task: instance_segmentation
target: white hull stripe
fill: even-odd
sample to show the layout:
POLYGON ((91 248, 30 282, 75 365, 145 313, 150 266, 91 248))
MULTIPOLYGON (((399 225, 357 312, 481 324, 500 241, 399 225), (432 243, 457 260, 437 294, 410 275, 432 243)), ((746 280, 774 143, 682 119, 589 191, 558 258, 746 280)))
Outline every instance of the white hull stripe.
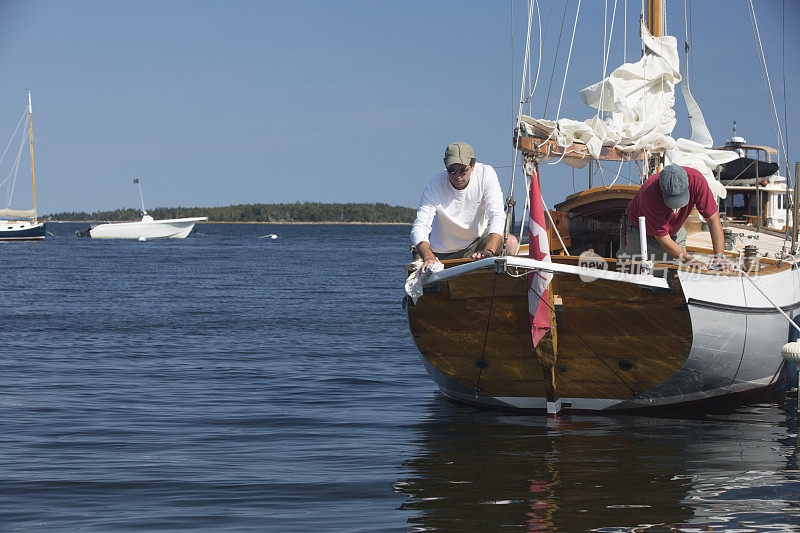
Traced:
MULTIPOLYGON (((689 298, 688 305, 692 306, 737 313, 756 314, 779 314, 778 310, 773 307, 752 307, 738 306, 718 303, 689 298)), ((800 308, 800 301, 790 305, 781 306, 781 309, 786 312, 800 308)))

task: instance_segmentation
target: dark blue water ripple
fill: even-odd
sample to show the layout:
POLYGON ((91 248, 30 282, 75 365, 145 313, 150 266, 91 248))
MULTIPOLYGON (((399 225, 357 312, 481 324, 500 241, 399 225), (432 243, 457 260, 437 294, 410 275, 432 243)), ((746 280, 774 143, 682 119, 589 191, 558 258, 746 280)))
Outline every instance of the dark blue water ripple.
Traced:
POLYGON ((512 531, 689 531, 706 530, 783 531, 798 525, 798 479, 794 398, 691 418, 568 416, 551 423, 540 417, 479 411, 441 398, 424 372, 401 309, 403 266, 408 262, 408 227, 354 226, 204 225, 183 241, 92 241, 73 237, 78 225, 52 224, 56 236, 43 243, 0 244, 0 530, 99 531, 393 531, 417 530, 512 531))

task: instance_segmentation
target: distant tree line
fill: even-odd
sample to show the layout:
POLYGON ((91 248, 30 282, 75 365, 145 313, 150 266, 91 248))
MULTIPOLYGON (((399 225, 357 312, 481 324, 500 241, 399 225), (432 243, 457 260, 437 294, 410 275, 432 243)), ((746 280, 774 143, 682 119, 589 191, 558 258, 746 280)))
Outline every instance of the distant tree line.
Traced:
MULTIPOLYGON (((415 216, 415 210, 407 207, 390 205, 383 203, 353 203, 341 204, 329 203, 298 202, 287 204, 243 204, 224 207, 158 208, 147 211, 154 219, 164 219, 198 217, 208 217, 209 221, 226 222, 258 222, 279 223, 283 222, 394 223, 412 223, 415 216)), ((137 209, 126 208, 109 211, 85 212, 63 212, 50 215, 46 218, 56 221, 132 221, 141 219, 141 212, 137 209)))

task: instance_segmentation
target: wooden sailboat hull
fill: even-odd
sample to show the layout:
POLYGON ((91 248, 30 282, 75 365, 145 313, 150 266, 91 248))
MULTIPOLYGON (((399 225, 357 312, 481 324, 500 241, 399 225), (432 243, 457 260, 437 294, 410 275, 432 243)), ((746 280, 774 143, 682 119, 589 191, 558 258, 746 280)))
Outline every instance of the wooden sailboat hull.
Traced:
MULTIPOLYGON (((551 287, 555 300, 556 332, 545 337, 534 352, 531 345, 526 280, 484 270, 459 276, 427 287, 417 305, 407 304, 410 328, 428 373, 446 395, 465 401, 492 406, 527 409, 545 409, 547 378, 542 366, 555 365, 558 391, 564 409, 583 410, 624 409, 668 406, 767 387, 774 382, 781 366, 780 346, 787 341, 788 323, 751 287, 745 287, 743 278, 668 271, 670 289, 664 290, 605 280, 583 281, 576 275, 555 274, 551 287)), ((786 268, 763 278, 784 307, 794 313, 799 307, 797 270, 786 268)))
POLYGON ((40 240, 44 239, 46 234, 45 223, 34 224, 30 222, 4 221, 0 221, 0 241, 13 241, 36 240, 40 240))

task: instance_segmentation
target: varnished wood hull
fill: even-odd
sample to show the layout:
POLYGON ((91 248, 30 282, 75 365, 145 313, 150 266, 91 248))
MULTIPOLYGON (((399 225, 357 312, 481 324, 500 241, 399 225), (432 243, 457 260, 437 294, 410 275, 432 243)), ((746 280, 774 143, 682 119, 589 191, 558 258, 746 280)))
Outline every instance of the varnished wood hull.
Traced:
MULTIPOLYGON (((429 374, 445 394, 464 401, 494 406, 527 409, 545 409, 548 383, 548 363, 557 373, 557 390, 565 409, 582 410, 625 409, 674 405, 766 387, 773 383, 781 367, 780 346, 787 341, 788 324, 776 310, 756 299, 754 288, 745 287, 743 278, 669 272, 670 289, 664 290, 605 280, 586 282, 574 275, 556 274, 551 285, 552 293, 561 297, 555 306, 556 335, 548 334, 534 351, 531 344, 526 279, 486 270, 466 274, 429 286, 415 306, 408 302, 409 326, 429 374)), ((797 271, 789 268, 762 278, 791 315, 797 312, 799 297, 797 271)))

